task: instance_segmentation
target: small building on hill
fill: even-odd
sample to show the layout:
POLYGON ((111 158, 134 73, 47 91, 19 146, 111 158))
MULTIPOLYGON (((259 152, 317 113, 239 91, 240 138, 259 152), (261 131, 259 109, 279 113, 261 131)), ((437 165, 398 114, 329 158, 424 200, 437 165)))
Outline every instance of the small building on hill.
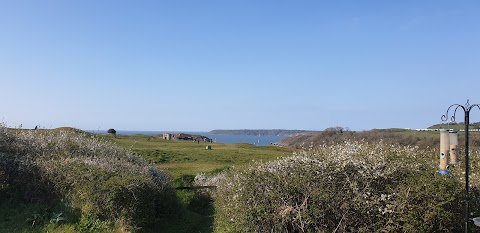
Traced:
POLYGON ((172 140, 172 137, 173 135, 169 133, 165 132, 164 131, 163 136, 162 138, 166 140, 172 140))

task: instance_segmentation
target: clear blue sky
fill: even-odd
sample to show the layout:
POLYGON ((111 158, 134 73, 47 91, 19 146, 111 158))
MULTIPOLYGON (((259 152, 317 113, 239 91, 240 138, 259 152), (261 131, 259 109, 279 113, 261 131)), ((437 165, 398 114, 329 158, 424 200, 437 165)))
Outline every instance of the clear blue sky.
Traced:
MULTIPOLYGON (((71 126, 83 129, 161 130, 264 129, 276 128, 321 130, 334 126, 348 127, 354 130, 397 127, 421 128, 438 123, 449 105, 455 103, 480 103, 480 1, 292 1, 272 0, 232 1, 106 1, 46 1, 0 0, 0 117, 8 126, 47 127, 71 126)), ((480 110, 472 113, 472 121, 480 121, 480 110)))

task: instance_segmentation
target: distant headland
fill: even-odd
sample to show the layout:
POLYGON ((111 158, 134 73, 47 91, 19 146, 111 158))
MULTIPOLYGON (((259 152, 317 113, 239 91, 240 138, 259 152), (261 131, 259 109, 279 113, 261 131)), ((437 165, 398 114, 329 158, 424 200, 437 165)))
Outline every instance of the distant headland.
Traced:
POLYGON ((295 130, 277 129, 245 129, 229 130, 217 129, 209 132, 206 134, 217 135, 252 135, 273 136, 289 136, 298 134, 309 133, 315 133, 320 131, 295 130))

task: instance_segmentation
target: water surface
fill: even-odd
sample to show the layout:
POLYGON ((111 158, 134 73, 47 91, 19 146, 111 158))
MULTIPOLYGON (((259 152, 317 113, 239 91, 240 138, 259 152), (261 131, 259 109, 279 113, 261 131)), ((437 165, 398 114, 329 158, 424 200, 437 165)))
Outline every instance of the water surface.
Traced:
MULTIPOLYGON (((222 135, 208 134, 208 132, 199 132, 177 131, 133 131, 117 130, 117 134, 122 135, 161 135, 165 132, 174 133, 182 133, 200 135, 205 136, 213 140, 218 143, 232 144, 241 143, 247 143, 261 146, 265 146, 270 145, 288 137, 286 136, 281 136, 259 135, 222 135)), ((97 133, 103 134, 108 132, 105 130, 88 130, 88 132, 97 133)))

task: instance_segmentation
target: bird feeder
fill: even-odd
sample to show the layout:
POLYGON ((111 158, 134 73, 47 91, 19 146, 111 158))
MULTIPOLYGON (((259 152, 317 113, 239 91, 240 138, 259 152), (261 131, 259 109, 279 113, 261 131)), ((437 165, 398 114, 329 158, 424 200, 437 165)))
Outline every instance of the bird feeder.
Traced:
POLYGON ((445 129, 440 129, 440 158, 439 173, 442 174, 449 174, 449 171, 447 170, 448 162, 447 154, 448 154, 450 149, 449 146, 450 141, 449 140, 449 131, 445 129))
POLYGON ((450 146, 449 144, 450 150, 449 155, 450 159, 449 164, 458 164, 457 156, 458 154, 457 150, 458 142, 458 130, 451 129, 449 132, 449 138, 450 146))

